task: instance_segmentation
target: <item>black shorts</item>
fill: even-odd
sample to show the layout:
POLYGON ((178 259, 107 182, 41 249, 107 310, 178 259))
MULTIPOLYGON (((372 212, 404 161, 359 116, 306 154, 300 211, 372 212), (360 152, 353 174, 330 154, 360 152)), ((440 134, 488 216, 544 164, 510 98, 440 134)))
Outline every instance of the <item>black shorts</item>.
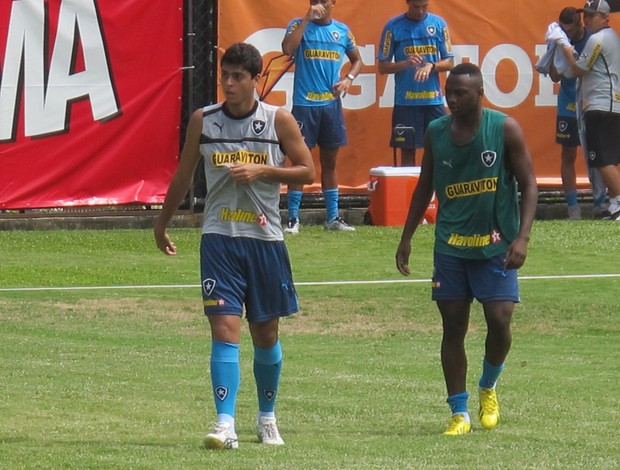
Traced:
POLYGON ((599 168, 611 165, 616 165, 620 164, 620 114, 602 111, 588 111, 584 113, 585 122, 586 146, 588 152, 587 159, 589 167, 599 168))

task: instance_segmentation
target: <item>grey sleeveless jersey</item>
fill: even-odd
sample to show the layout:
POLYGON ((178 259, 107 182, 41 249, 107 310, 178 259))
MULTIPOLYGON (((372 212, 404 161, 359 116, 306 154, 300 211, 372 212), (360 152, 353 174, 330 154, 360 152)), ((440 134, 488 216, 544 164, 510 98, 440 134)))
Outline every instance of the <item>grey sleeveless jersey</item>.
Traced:
POLYGON ((577 62, 579 67, 589 71, 578 82, 578 93, 581 103, 580 109, 584 112, 593 110, 620 113, 620 37, 610 28, 605 28, 589 37, 585 46, 577 62))
POLYGON ((257 180, 247 184, 237 184, 230 175, 229 168, 232 164, 257 163, 280 167, 284 166, 285 156, 281 151, 275 127, 275 118, 277 107, 257 101, 254 110, 246 116, 239 118, 233 117, 227 113, 222 103, 205 107, 203 111, 203 124, 200 145, 200 151, 203 157, 207 186, 202 232, 219 234, 234 237, 246 237, 267 240, 283 240, 283 235, 279 210, 280 182, 257 180))

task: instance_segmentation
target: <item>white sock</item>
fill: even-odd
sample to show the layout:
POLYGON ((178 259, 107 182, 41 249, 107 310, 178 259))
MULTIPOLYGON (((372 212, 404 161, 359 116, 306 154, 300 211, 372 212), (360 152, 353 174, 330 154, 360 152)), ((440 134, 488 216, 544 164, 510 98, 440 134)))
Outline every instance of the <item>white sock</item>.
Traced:
POLYGON ((235 430, 235 418, 227 414, 218 414, 217 417, 217 422, 222 422, 229 423, 230 425, 230 429, 234 434, 235 430))
POLYGON ((457 412, 459 413, 455 413, 451 416, 459 415, 459 414, 464 416, 465 420, 467 423, 471 423, 471 421, 470 416, 468 412, 457 412))

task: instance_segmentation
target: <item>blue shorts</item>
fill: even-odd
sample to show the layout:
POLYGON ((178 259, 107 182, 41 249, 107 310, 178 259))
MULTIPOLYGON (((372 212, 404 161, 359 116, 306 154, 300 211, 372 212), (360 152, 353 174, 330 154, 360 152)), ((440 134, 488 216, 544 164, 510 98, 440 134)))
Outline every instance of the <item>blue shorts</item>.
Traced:
POLYGON ((434 271, 432 279, 432 299, 436 301, 473 301, 474 298, 483 303, 495 301, 512 301, 516 303, 520 302, 517 275, 517 269, 504 270, 504 261, 505 255, 501 255, 488 259, 466 259, 434 252, 434 271))
POLYGON ((556 119, 556 143, 568 147, 577 147, 580 145, 580 141, 578 129, 577 118, 570 116, 560 116, 558 115, 556 119))
POLYGON ((293 282, 288 252, 283 241, 266 241, 244 237, 231 237, 215 234, 203 234, 201 239, 200 256, 203 302, 205 315, 225 314, 242 316, 245 304, 246 318, 251 323, 262 323, 275 318, 291 315, 299 310, 298 299, 293 282))
POLYGON ((312 149, 317 145, 324 148, 338 148, 347 145, 347 137, 341 100, 337 99, 324 106, 293 106, 292 113, 297 121, 308 148, 312 149))
POLYGON ((390 147, 411 149, 424 147, 424 134, 430 122, 446 114, 445 106, 441 105, 407 106, 403 105, 394 105, 392 115, 392 129, 390 143, 390 147), (398 131, 397 127, 413 127, 414 131, 398 131))

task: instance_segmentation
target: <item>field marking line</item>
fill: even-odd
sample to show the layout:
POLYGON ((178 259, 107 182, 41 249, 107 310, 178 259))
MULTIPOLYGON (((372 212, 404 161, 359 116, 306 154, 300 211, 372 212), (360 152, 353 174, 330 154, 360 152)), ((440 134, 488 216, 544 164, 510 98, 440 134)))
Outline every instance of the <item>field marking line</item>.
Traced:
MULTIPOLYGON (((0 292, 48 291, 90 290, 110 290, 133 289, 168 289, 191 288, 200 288, 200 284, 170 284, 166 285, 127 285, 105 286, 78 286, 56 287, 32 287, 0 288, 0 292)), ((305 282, 295 282, 295 286, 317 286, 340 285, 388 284, 407 283, 429 283, 432 279, 398 279, 394 280, 373 280, 327 281, 305 282)), ((552 280, 557 279, 561 280, 570 279, 620 278, 620 273, 616 274, 587 274, 565 275, 525 276, 519 276, 518 280, 552 280)))

